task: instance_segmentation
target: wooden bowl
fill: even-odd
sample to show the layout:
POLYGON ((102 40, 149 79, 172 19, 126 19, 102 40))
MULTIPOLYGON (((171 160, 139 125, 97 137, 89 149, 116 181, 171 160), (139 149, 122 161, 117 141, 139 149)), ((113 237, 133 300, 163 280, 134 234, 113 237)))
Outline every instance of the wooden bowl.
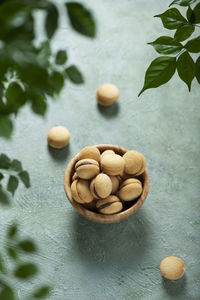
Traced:
MULTIPOLYGON (((134 201, 126 202, 127 208, 121 212, 111 215, 105 215, 88 210, 87 208, 73 200, 70 186, 72 182, 72 177, 75 171, 75 165, 79 158, 79 152, 69 163, 65 171, 64 178, 64 185, 65 191, 69 201, 76 210, 82 215, 88 219, 96 222, 105 223, 111 223, 118 222, 122 220, 127 218, 138 210, 143 203, 147 196, 149 187, 149 179, 148 175, 147 170, 141 175, 136 177, 142 182, 143 187, 143 191, 140 197, 134 201)), ((108 150, 113 150, 116 154, 122 155, 128 151, 128 149, 116 145, 106 144, 100 145, 95 145, 99 150, 101 152, 108 150)))

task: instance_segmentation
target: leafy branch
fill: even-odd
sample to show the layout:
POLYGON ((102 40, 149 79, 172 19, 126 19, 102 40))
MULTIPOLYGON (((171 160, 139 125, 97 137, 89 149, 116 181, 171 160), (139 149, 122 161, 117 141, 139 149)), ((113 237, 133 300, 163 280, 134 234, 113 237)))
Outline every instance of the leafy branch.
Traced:
MULTIPOLYGON (((0 254, 0 299, 9 300, 16 300, 16 294, 14 290, 11 286, 7 284, 7 278, 16 278, 20 280, 28 280, 38 274, 39 270, 36 264, 27 260, 24 263, 24 258, 29 254, 33 254, 37 253, 37 248, 35 243, 30 238, 20 239, 19 234, 18 225, 14 222, 8 229, 5 242, 5 251, 6 255, 10 258, 12 263, 12 267, 8 267, 5 263, 5 255, 0 254)), ((30 295, 30 299, 42 298, 46 297, 49 293, 51 289, 48 285, 43 285, 37 287, 30 295)))
MULTIPOLYGON (((16 115, 23 105, 29 103, 33 112, 40 115, 44 115, 46 111, 48 96, 55 97, 62 89, 67 78, 75 84, 80 84, 84 82, 83 76, 76 66, 72 65, 67 66, 68 58, 66 50, 62 49, 55 54, 51 52, 50 41, 56 33, 59 22, 59 13, 56 5, 49 1, 45 0, 31 0, 27 1, 23 0, 7 0, 0 3, 0 25, 1 29, 0 34, 0 136, 7 138, 11 136, 13 129, 13 124, 12 115, 16 115), (47 40, 43 41, 37 48, 34 44, 35 35, 34 28, 34 23, 33 13, 37 10, 43 10, 46 14, 44 26, 46 31, 47 40)), ((81 4, 77 2, 67 2, 64 6, 72 28, 77 32, 91 38, 95 37, 96 28, 92 13, 81 4)))
POLYGON ((160 18, 164 27, 170 30, 175 30, 174 37, 166 36, 161 36, 154 41, 149 43, 148 44, 153 46, 157 53, 165 55, 159 57, 152 61, 147 70, 145 76, 144 85, 138 96, 139 96, 146 90, 152 88, 156 88, 168 82, 173 76, 176 70, 181 80, 187 84, 189 92, 191 89, 191 84, 195 76, 200 85, 200 56, 196 59, 196 63, 190 53, 195 54, 200 53, 200 35, 187 41, 199 26, 200 20, 200 3, 198 3, 192 10, 191 5, 197 1, 195 0, 175 0, 168 6, 177 5, 187 7, 186 18, 181 14, 177 8, 171 8, 161 14, 154 16, 160 18), (176 56, 168 56, 176 54, 176 56), (186 41, 184 44, 180 43, 186 41))

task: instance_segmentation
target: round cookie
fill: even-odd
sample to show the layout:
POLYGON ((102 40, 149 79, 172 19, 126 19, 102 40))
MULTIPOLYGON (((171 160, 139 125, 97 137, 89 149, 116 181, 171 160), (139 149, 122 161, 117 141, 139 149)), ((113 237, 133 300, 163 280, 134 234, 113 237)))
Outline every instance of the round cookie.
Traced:
POLYGON ((100 161, 100 152, 98 148, 94 146, 90 146, 83 148, 80 152, 79 157, 80 161, 82 159, 88 158, 93 159, 97 161, 100 161))
POLYGON ((98 200, 96 204, 96 206, 99 212, 103 214, 113 214, 117 213, 121 211, 123 207, 122 203, 118 197, 114 195, 111 195, 106 198, 102 200, 98 200))
POLYGON ((113 104, 119 97, 119 91, 117 87, 115 85, 111 84, 102 84, 98 89, 96 93, 96 98, 99 104, 103 106, 109 106, 113 104))
POLYGON ((104 155, 101 159, 101 167, 102 171, 106 173, 107 174, 112 176, 119 175, 123 172, 125 163, 124 159, 120 155, 116 154, 104 155))
POLYGON ((112 182, 109 176, 103 173, 101 173, 95 177, 91 182, 90 186, 90 190, 94 198, 95 198, 99 199, 108 197, 111 194, 112 190, 112 182))
POLYGON ((185 266, 184 261, 180 258, 174 256, 170 256, 163 259, 160 264, 160 271, 163 276, 168 279, 173 280, 177 280, 181 278, 184 274, 185 272, 185 266))
POLYGON ((71 187, 72 196, 75 201, 82 204, 84 203, 88 203, 92 202, 93 198, 93 197, 90 191, 90 185, 89 181, 80 179, 77 179, 72 182, 71 187))
POLYGON ((124 169, 127 174, 129 174, 137 176, 141 174, 145 171, 146 165, 146 160, 143 154, 140 153, 136 151, 132 150, 128 151, 123 155, 123 157, 125 161, 125 169, 124 169))
POLYGON ((142 185, 140 181, 138 179, 130 178, 131 179, 126 179, 121 185, 118 194, 121 200, 128 201, 129 201, 133 200, 137 198, 141 195, 142 191, 142 185))
POLYGON ((98 175, 100 171, 98 162, 96 160, 90 159, 82 159, 77 162, 75 166, 75 170, 79 178, 84 179, 91 179, 97 175, 98 175))
POLYGON ((115 194, 117 191, 119 187, 119 180, 117 176, 109 176, 112 182, 112 190, 111 194, 115 194))
POLYGON ((75 172, 72 177, 72 181, 73 181, 79 178, 76 172, 75 172))
POLYGON ((63 148, 64 147, 69 143, 70 137, 70 133, 67 128, 66 128, 62 126, 57 126, 50 129, 47 135, 47 139, 48 145, 54 148, 59 149, 63 148))
POLYGON ((101 156, 101 160, 105 155, 111 154, 112 155, 116 153, 112 150, 104 150, 106 151, 102 152, 101 156))

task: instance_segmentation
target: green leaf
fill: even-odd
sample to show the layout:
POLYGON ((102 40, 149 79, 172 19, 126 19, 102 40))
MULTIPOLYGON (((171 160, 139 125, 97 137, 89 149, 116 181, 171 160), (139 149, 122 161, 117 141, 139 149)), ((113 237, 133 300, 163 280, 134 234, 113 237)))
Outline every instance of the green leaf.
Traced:
POLYGON ((39 288, 34 292, 33 297, 38 299, 39 298, 46 298, 44 297, 48 296, 49 293, 51 289, 49 286, 45 285, 46 286, 43 286, 39 288))
POLYGON ((67 56, 66 51, 62 50, 60 50, 57 52, 56 59, 56 64, 61 65, 65 64, 67 60, 67 56))
POLYGON ((11 286, 10 288, 7 284, 3 283, 0 279, 0 299, 3 300, 16 300, 15 295, 14 297, 14 293, 11 288, 11 286))
POLYGON ((194 15, 195 23, 196 24, 200 23, 200 3, 198 3, 195 7, 193 11, 194 11, 194 15))
POLYGON ((192 58, 188 52, 186 51, 180 55, 177 61, 177 70, 180 78, 187 84, 189 91, 191 90, 191 83, 194 78, 195 74, 195 67, 194 62, 192 58))
POLYGON ((56 71, 54 71, 51 76, 51 81, 53 89, 55 93, 59 93, 61 90, 64 84, 64 79, 61 73, 60 73, 56 71))
POLYGON ((195 30, 194 26, 187 24, 189 25, 185 25, 178 27, 175 33, 174 38, 178 41, 183 41, 190 37, 194 31, 195 30))
POLYGON ((184 24, 188 22, 187 21, 181 14, 178 9, 174 8, 170 8, 172 9, 169 9, 163 13, 159 15, 154 16, 157 17, 161 18, 162 22, 164 27, 171 30, 173 29, 177 29, 179 26, 184 24))
POLYGON ((8 192, 7 194, 1 187, 1 184, 0 186, 0 204, 5 205, 9 205, 10 203, 8 196, 8 192))
POLYGON ((11 165, 11 161, 9 157, 5 154, 0 154, 0 168, 3 169, 9 169, 11 165))
POLYGON ((18 278, 23 279, 28 279, 37 274, 38 273, 38 269, 36 265, 32 263, 24 263, 22 264, 16 268, 15 273, 14 271, 14 275, 18 278))
POLYGON ((7 235, 8 238, 11 239, 15 238, 17 234, 18 230, 18 228, 17 224, 13 223, 15 224, 13 224, 10 226, 9 227, 7 235))
POLYGON ((18 175, 23 183, 24 183, 25 187, 28 188, 30 187, 30 180, 29 175, 27 171, 23 171, 18 174, 18 175))
POLYGON ((51 50, 49 41, 48 40, 43 42, 42 42, 39 49, 37 50, 39 51, 38 54, 38 59, 40 63, 41 64, 47 67, 49 67, 49 58, 51 55, 51 50))
POLYGON ((7 138, 10 138, 13 130, 13 126, 12 122, 9 118, 8 116, 0 115, 0 136, 7 138))
POLYGON ((162 56, 157 58, 151 63, 146 72, 145 77, 144 85, 138 96, 139 96, 146 90, 152 88, 156 88, 164 84, 170 80, 174 74, 176 69, 176 57, 162 56))
POLYGON ((7 247, 7 250, 9 257, 13 259, 13 260, 17 260, 18 258, 18 257, 17 253, 15 249, 11 247, 7 247))
POLYGON ((95 23, 92 15, 90 11, 89 11, 81 4, 77 2, 68 2, 66 3, 65 4, 67 9, 68 17, 69 15, 70 22, 74 30, 75 30, 81 34, 82 34, 89 37, 94 38, 96 33, 95 23))
POLYGON ((24 92, 19 84, 15 82, 12 82, 8 87, 7 91, 6 92, 7 104, 7 108, 9 111, 10 112, 17 112, 18 109, 25 104, 26 100, 26 96, 24 92))
POLYGON ((81 73, 75 65, 73 65, 69 66, 69 67, 65 69, 65 72, 71 81, 76 84, 80 84, 84 83, 84 79, 81 73))
POLYGON ((182 6, 188 6, 196 1, 197 0, 175 0, 168 6, 171 6, 176 4, 182 6))
POLYGON ((186 49, 190 52, 192 53, 196 53, 200 52, 200 35, 199 37, 189 40, 184 47, 186 49))
POLYGON ((55 33, 57 29, 58 25, 58 12, 57 8, 54 4, 50 3, 47 9, 47 13, 45 21, 45 27, 48 38, 51 39, 55 33))
POLYGON ((10 166, 11 170, 18 172, 21 172, 22 170, 22 165, 20 161, 16 159, 14 159, 11 164, 11 168, 10 166))
POLYGON ((19 242, 18 246, 24 251, 30 253, 36 252, 36 246, 33 241, 29 240, 31 239, 27 239, 22 241, 20 242, 19 242))
POLYGON ((153 42, 149 43, 148 44, 152 45, 158 53, 165 54, 172 54, 179 53, 182 48, 183 48, 182 44, 175 40, 171 37, 167 36, 161 36, 153 42))
POLYGON ((200 55, 196 61, 195 66, 195 74, 196 78, 200 85, 200 55))
POLYGON ((42 95, 38 95, 34 97, 31 102, 31 107, 34 113, 38 114, 39 115, 44 116, 47 108, 47 105, 45 97, 42 96, 42 95))
POLYGON ((194 11, 190 8, 192 7, 188 7, 186 14, 188 21, 193 24, 195 23, 195 18, 194 11))
POLYGON ((14 196, 14 194, 18 186, 19 182, 18 178, 12 175, 11 176, 10 174, 9 179, 7 186, 7 189, 10 193, 11 191, 12 196, 14 196))
POLYGON ((0 253, 0 272, 4 273, 5 271, 5 269, 2 255, 0 253))
POLYGON ((0 182, 4 177, 4 176, 0 171, 0 182))

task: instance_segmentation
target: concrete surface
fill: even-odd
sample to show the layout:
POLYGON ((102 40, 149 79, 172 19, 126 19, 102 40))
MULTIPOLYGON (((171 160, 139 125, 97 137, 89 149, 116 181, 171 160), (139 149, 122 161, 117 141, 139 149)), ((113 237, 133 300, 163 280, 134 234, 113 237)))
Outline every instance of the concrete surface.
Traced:
MULTIPOLYGON (((12 157, 22 160, 24 167, 30 172, 32 187, 27 191, 21 184, 14 199, 12 208, 0 210, 0 233, 1 239, 5 227, 15 219, 19 221, 23 235, 30 235, 37 241, 40 250, 38 255, 31 257, 41 266, 41 275, 27 283, 15 282, 19 300, 25 299, 34 284, 49 282, 54 288, 49 300, 114 300, 150 299, 155 300, 166 299, 197 300, 200 296, 200 198, 200 161, 199 157, 200 141, 200 109, 199 86, 195 80, 192 85, 192 93, 188 92, 185 84, 179 80, 177 75, 165 86, 147 91, 138 99, 137 95, 142 87, 146 68, 157 55, 153 48, 145 44, 161 35, 170 34, 162 28, 160 20, 154 19, 153 15, 163 12, 171 1, 149 0, 108 0, 98 1, 88 0, 83 2, 93 10, 98 26, 98 34, 96 39, 92 41, 72 32, 65 20, 61 8, 62 18, 59 30, 53 41, 53 49, 63 48, 68 50, 69 62, 77 64, 85 76, 85 85, 77 86, 68 82, 58 99, 50 101, 47 115, 45 119, 33 115, 28 107, 22 110, 16 120, 15 132, 12 141, 0 140, 0 152, 5 152, 12 157), (89 222, 75 212, 66 198, 63 186, 63 176, 67 163, 82 147, 99 143, 109 143, 118 144, 141 152, 147 157, 147 165, 150 177, 150 189, 149 196, 140 210, 127 220, 117 224, 102 225, 89 222), (184 259, 186 266, 186 274, 180 281, 172 282, 162 279, 159 272, 160 260, 169 255, 175 255, 184 259), (71 140, 68 148, 60 151, 51 150, 47 147, 45 138, 48 130, 54 125, 64 125, 71 131, 71 140), (109 108, 103 108, 96 105, 95 92, 99 85, 106 82, 110 82, 118 85, 121 95, 118 103, 109 108)), ((57 1, 60 8, 62 1, 57 1)))

